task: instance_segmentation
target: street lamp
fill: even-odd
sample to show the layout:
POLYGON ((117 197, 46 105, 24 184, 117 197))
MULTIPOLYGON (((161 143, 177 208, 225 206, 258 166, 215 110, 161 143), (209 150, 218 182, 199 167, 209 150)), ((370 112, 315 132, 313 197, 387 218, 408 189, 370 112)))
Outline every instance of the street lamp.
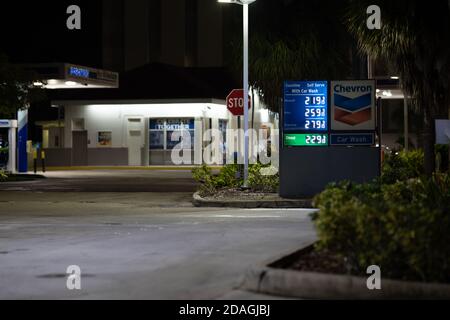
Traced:
POLYGON ((238 4, 243 6, 243 78, 244 102, 243 106, 244 110, 244 188, 248 187, 248 177, 249 155, 249 136, 248 125, 249 119, 248 108, 249 102, 248 93, 249 89, 248 82, 248 6, 257 0, 218 0, 219 3, 227 3, 238 4))

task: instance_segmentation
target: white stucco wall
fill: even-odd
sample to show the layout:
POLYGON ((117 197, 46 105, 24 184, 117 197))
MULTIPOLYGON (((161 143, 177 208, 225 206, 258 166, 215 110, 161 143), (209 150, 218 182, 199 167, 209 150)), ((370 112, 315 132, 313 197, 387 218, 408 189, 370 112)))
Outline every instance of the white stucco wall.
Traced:
MULTIPOLYGON (((219 119, 228 120, 228 128, 237 128, 237 117, 232 116, 224 104, 214 103, 185 103, 149 104, 73 104, 65 105, 65 121, 64 144, 65 148, 72 148, 72 131, 75 129, 73 123, 78 119, 82 120, 84 127, 88 134, 88 148, 98 148, 97 141, 99 131, 110 131, 112 134, 112 148, 127 148, 127 119, 131 117, 144 118, 143 136, 144 138, 143 145, 148 148, 148 142, 149 118, 195 118, 195 151, 194 158, 196 163, 201 163, 202 155, 202 142, 203 130, 207 119, 212 119, 212 129, 218 129, 218 123, 219 119)), ((273 123, 274 119, 265 108, 256 95, 255 103, 254 128, 258 130, 262 124, 273 123)), ((251 129, 252 110, 249 113, 249 126, 251 129)), ((243 128, 243 117, 241 117, 241 128, 243 128)), ((243 147, 243 136, 240 143, 243 147)), ((276 122, 275 127, 279 127, 276 122)), ((148 163, 148 159, 144 162, 148 163)))
POLYGON ((84 129, 88 131, 89 147, 93 148, 97 147, 96 141, 98 131, 112 131, 112 147, 127 147, 126 134, 126 119, 130 117, 157 118, 206 118, 229 119, 229 114, 224 105, 214 104, 128 104, 115 104, 117 105, 106 104, 98 105, 74 105, 66 106, 65 111, 65 145, 68 149, 72 147, 72 136, 71 132, 73 129, 72 120, 77 119, 84 119, 84 129))

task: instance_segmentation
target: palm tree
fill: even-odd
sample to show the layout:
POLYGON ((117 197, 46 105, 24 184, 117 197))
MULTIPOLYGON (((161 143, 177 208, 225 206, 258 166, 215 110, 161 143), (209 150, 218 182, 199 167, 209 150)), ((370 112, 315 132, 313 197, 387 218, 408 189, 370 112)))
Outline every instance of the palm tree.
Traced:
POLYGON ((6 55, 0 52, 0 119, 15 119, 18 109, 23 109, 29 106, 31 102, 40 101, 45 97, 43 91, 32 85, 34 80, 39 80, 38 76, 33 72, 24 69, 23 67, 10 63, 6 55))
MULTIPOLYGON (((348 44, 353 41, 339 17, 343 9, 339 1, 330 0, 301 1, 297 0, 266 0, 253 3, 250 12, 249 61, 249 84, 261 91, 263 100, 272 111, 278 112, 282 101, 282 87, 285 80, 307 79, 314 80, 322 80, 338 78, 347 78, 351 72, 351 49, 348 44)), ((232 54, 230 64, 234 70, 237 78, 242 74, 242 41, 239 28, 231 32, 236 35, 231 42, 232 54)), ((240 21, 236 20, 230 26, 241 26, 240 21)))
POLYGON ((423 113, 423 142, 425 158, 425 173, 431 176, 435 169, 435 163, 434 146, 435 142, 434 119, 440 116, 447 117, 450 104, 450 2, 446 0, 429 1, 417 0, 378 0, 377 5, 381 8, 382 16, 382 30, 369 30, 366 25, 366 9, 374 1, 360 0, 350 0, 348 12, 345 18, 349 31, 356 37, 361 52, 373 58, 386 60, 398 74, 406 94, 410 96, 417 111, 423 113))

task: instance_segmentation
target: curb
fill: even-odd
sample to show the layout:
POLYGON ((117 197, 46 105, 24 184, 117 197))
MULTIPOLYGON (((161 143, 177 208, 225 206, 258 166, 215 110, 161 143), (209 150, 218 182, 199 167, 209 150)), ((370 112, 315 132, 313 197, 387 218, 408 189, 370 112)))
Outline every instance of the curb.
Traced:
POLYGON ((214 200, 206 199, 202 197, 201 197, 198 192, 194 193, 192 202, 194 206, 199 207, 220 207, 243 208, 298 208, 309 209, 313 208, 312 205, 312 200, 303 199, 293 200, 289 199, 275 200, 214 200))
MULTIPOLYGON (((197 168, 197 166, 174 166, 176 165, 168 166, 155 165, 153 166, 48 166, 45 171, 86 171, 105 170, 128 171, 149 171, 153 170, 160 171, 190 171, 193 169, 197 168)), ((217 170, 222 167, 216 166, 209 166, 213 170, 217 170)))
POLYGON ((404 300, 409 299, 433 299, 446 300, 450 299, 450 285, 445 284, 413 282, 385 279, 381 278, 381 290, 369 290, 366 285, 367 278, 362 277, 343 275, 329 274, 278 269, 269 266, 284 263, 280 260, 287 260, 294 259, 305 250, 300 250, 279 260, 274 261, 270 264, 252 267, 245 274, 239 287, 241 289, 258 293, 289 297, 303 299, 322 299, 341 300, 354 299, 359 300, 370 299, 375 300, 400 299, 404 300))

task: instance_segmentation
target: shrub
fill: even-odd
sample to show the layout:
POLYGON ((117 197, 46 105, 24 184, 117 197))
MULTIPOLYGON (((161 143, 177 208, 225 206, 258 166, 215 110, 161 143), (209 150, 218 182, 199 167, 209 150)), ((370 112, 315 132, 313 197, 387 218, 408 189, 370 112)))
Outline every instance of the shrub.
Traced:
POLYGON ((205 196, 212 195, 218 190, 225 188, 235 188, 241 186, 243 182, 238 173, 239 171, 239 166, 234 164, 230 165, 226 165, 222 167, 218 174, 213 174, 211 169, 207 165, 203 165, 192 170, 194 180, 200 183, 199 191, 200 195, 205 196))
POLYGON ((401 151, 394 153, 390 154, 386 154, 383 164, 382 170, 382 174, 381 178, 383 183, 389 184, 394 183, 397 181, 403 181, 412 178, 417 178, 424 174, 424 155, 423 151, 418 149, 419 150, 407 151, 401 151))
POLYGON ((249 186, 252 190, 262 192, 277 192, 279 185, 279 176, 277 172, 271 169, 274 169, 269 165, 262 165, 260 163, 254 164, 249 166, 249 178, 248 180, 249 186))
POLYGON ((224 188, 235 188, 240 186, 243 184, 243 180, 239 172, 239 165, 235 164, 230 164, 222 167, 217 176, 215 177, 214 182, 215 186, 217 189, 224 188))
POLYGON ((8 179, 8 176, 4 170, 0 169, 0 182, 5 181, 8 179))
POLYGON ((214 182, 214 180, 211 169, 206 165, 202 165, 202 166, 194 168, 192 171, 193 177, 194 180, 200 183, 199 192, 202 196, 210 195, 211 194, 215 192, 216 188, 214 182))
POLYGON ((206 165, 201 165, 203 166, 195 167, 192 171, 192 173, 193 179, 197 181, 197 182, 204 183, 211 175, 211 169, 206 165))
POLYGON ((448 172, 449 170, 449 145, 445 145, 439 144, 435 146, 436 158, 436 163, 437 171, 444 172, 448 172))
POLYGON ((444 282, 450 282, 450 179, 448 175, 438 174, 431 178, 417 178, 384 185, 377 182, 360 185, 345 182, 328 186, 325 191, 315 197, 314 203, 320 210, 312 216, 319 235, 317 249, 331 251, 347 260, 352 272, 356 274, 364 274, 367 267, 374 264, 380 266, 383 274, 387 277, 399 279, 444 282))
MULTIPOLYGON (((222 167, 218 174, 214 175, 211 170, 207 165, 203 165, 192 170, 194 180, 200 183, 199 191, 200 195, 205 196, 211 195, 219 190, 227 188, 237 188, 243 186, 243 179, 239 171, 240 164, 230 164, 222 167)), ((270 166, 263 165, 259 164, 251 164, 249 167, 249 176, 248 180, 251 191, 264 192, 276 192, 279 184, 279 178, 278 174, 264 175, 264 171, 270 171, 270 166)))

